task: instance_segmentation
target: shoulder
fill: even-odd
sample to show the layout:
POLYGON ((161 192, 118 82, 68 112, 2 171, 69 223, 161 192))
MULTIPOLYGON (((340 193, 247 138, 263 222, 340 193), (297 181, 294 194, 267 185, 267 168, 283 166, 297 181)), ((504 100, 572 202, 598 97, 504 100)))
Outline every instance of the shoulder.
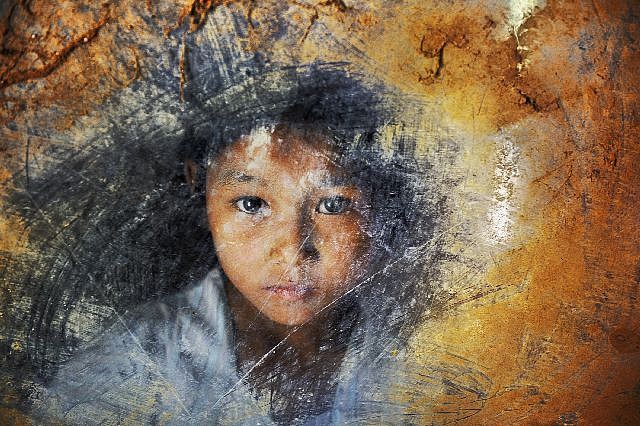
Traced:
POLYGON ((97 341, 60 368, 56 376, 36 405, 39 416, 58 418, 76 424, 86 423, 91 424, 117 420, 140 422, 154 422, 152 417, 163 416, 170 418, 186 416, 191 400, 197 393, 199 385, 207 375, 227 375, 233 372, 228 315, 221 280, 217 271, 212 271, 205 279, 173 295, 143 305, 125 317, 119 317, 116 323, 97 341))

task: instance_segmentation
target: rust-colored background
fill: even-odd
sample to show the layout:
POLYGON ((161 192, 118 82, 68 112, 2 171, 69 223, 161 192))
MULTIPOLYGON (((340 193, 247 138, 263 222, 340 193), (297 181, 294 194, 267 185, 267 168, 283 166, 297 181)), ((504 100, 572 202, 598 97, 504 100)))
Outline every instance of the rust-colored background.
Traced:
MULTIPOLYGON (((418 376, 413 387, 393 389, 392 397, 409 405, 408 413, 438 424, 456 419, 463 424, 640 424, 640 321, 637 310, 640 284, 640 169, 638 92, 640 85, 640 5, 635 1, 378 1, 172 1, 74 2, 8 1, 2 6, 0 72, 0 192, 6 195, 15 189, 15 176, 58 166, 52 147, 74 143, 63 137, 98 123, 102 105, 112 96, 149 77, 158 59, 139 47, 144 44, 163 46, 176 53, 176 102, 190 77, 180 57, 183 53, 180 29, 208 35, 208 22, 225 8, 243 11, 252 31, 239 44, 279 62, 346 61, 359 70, 435 105, 443 125, 433 132, 450 132, 462 145, 455 164, 450 164, 452 232, 447 236, 448 250, 457 256, 444 267, 443 281, 438 294, 442 304, 413 336, 408 362, 431 368, 441 362, 473 365, 490 379, 488 397, 461 404, 456 395, 434 395, 432 387, 421 388, 418 376), (487 217, 506 202, 510 216, 503 234, 486 237, 487 217), (32 129, 50 128, 50 136, 32 129), (516 170, 496 173, 515 164, 516 170), (502 156, 518 157, 501 163, 502 156), (29 158, 38 160, 29 170, 29 158)), ((11 268, 16 259, 37 256, 30 245, 29 227, 19 216, 4 214, 0 207, 2 269, 11 268)), ((20 412, 15 380, 2 384, 4 421, 29 422, 20 412)), ((1 336, 9 358, 25 350, 29 343, 18 331, 4 328, 1 336)), ((18 291, 17 284, 5 278, 0 283, 2 306, 18 291)), ((421 148, 427 153, 433 148, 426 139, 421 148)))

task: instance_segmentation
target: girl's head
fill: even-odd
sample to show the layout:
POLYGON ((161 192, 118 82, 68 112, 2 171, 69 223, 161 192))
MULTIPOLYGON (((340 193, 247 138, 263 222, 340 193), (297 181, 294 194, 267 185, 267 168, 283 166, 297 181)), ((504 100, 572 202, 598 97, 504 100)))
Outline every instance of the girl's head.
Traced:
POLYGON ((398 304, 409 296, 409 281, 396 275, 402 282, 381 284, 383 277, 380 271, 412 244, 414 237, 431 228, 418 223, 425 215, 415 183, 413 152, 417 128, 413 125, 421 110, 418 104, 381 86, 368 85, 335 68, 313 69, 303 72, 297 70, 294 76, 265 77, 264 81, 249 83, 244 91, 234 91, 233 104, 243 105, 241 109, 229 109, 226 96, 215 114, 203 114, 204 120, 193 128, 192 139, 206 141, 207 150, 200 151, 206 178, 200 181, 206 200, 208 222, 219 263, 228 279, 256 309, 275 322, 288 325, 302 324, 348 292, 380 306, 375 313, 381 318, 407 306, 398 304), (414 226, 423 226, 416 232, 414 226))
POLYGON ((217 154, 208 168, 206 198, 208 217, 218 259, 227 277, 246 299, 270 319, 281 324, 293 325, 303 323, 352 288, 367 266, 370 255, 371 223, 370 195, 357 174, 342 162, 335 147, 330 144, 330 136, 321 128, 314 127, 314 123, 282 123, 276 126, 256 128, 249 134, 241 137, 217 154))

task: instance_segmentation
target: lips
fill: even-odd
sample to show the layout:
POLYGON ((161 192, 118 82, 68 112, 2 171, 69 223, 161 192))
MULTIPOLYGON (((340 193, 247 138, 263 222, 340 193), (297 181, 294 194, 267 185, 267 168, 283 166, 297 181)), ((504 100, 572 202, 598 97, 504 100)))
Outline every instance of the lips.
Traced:
POLYGON ((272 285, 263 288, 271 295, 287 300, 292 301, 296 301, 304 299, 310 296, 315 292, 315 288, 307 285, 301 284, 289 284, 285 285, 272 285))

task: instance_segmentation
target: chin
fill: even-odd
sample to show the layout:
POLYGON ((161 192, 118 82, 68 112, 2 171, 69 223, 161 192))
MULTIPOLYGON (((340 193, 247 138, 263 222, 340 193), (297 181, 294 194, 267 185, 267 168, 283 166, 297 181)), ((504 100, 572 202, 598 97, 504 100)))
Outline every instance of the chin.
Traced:
POLYGON ((287 311, 285 312, 274 312, 266 316, 269 318, 269 319, 279 324, 287 326, 296 326, 301 325, 311 320, 314 316, 314 312, 295 312, 287 311))

